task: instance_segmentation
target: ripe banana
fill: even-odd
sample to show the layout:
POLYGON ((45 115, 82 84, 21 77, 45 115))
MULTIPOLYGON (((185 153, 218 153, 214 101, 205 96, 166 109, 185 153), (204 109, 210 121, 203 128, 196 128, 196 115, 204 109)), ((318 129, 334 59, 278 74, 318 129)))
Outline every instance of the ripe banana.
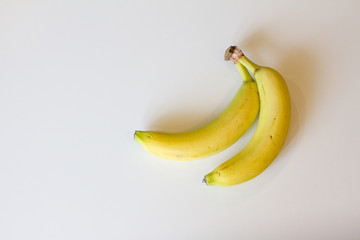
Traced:
POLYGON ((241 87, 227 107, 218 117, 208 124, 198 129, 191 131, 179 133, 173 133, 149 131, 135 131, 134 138, 138 142, 148 151, 153 154, 162 158, 182 161, 189 160, 193 160, 207 157, 217 153, 225 149, 237 141, 249 128, 257 117, 259 110, 259 96, 256 83, 245 67, 238 62, 235 65, 240 73, 243 80, 241 87))
POLYGON ((266 67, 258 66, 242 54, 241 50, 236 47, 230 47, 227 52, 231 55, 230 60, 237 61, 237 59, 253 74, 259 90, 260 104, 260 109, 258 125, 253 136, 247 146, 239 153, 219 166, 210 173, 205 176, 204 181, 207 185, 228 186, 238 184, 249 180, 257 176, 267 168, 279 153, 286 139, 290 123, 291 110, 289 92, 286 84, 282 76, 276 70, 266 67))

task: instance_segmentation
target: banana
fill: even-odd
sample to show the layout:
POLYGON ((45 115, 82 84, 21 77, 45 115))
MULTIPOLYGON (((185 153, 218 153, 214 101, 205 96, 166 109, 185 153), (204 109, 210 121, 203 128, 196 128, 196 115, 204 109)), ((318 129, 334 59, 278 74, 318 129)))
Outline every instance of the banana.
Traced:
POLYGON ((290 123, 291 108, 289 92, 286 84, 282 76, 276 70, 266 67, 258 66, 246 57, 239 48, 232 46, 227 51, 231 61, 237 61, 237 59, 253 74, 259 90, 260 104, 260 110, 258 124, 253 136, 245 148, 233 157, 219 166, 210 173, 206 175, 203 181, 208 185, 227 186, 243 183, 255 177, 264 171, 276 157, 280 151, 286 139, 290 123))
POLYGON ((203 127, 191 131, 178 133, 173 133, 150 131, 135 131, 134 137, 136 141, 140 143, 146 150, 155 155, 162 158, 183 161, 204 158, 215 154, 225 149, 237 141, 249 128, 255 120, 259 111, 259 97, 257 84, 244 66, 237 62, 235 65, 240 73, 243 81, 241 86, 232 100, 223 112, 215 119, 203 127))

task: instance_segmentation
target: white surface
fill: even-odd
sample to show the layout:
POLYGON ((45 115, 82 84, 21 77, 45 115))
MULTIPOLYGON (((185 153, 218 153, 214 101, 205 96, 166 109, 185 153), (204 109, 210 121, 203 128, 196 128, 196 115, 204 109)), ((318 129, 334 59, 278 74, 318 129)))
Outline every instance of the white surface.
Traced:
POLYGON ((358 1, 204 1, 78 1, 29 1, 7 0, 0 3, 0 239, 8 240, 77 239, 208 239, 267 239, 360 239, 360 209, 359 94, 360 17, 358 1), (275 68, 285 77, 291 93, 293 112, 289 137, 280 155, 264 173, 249 182, 231 188, 209 187, 201 183, 203 176, 244 147, 255 129, 255 125, 239 142, 220 154, 207 159, 190 162, 175 162, 154 157, 133 140, 134 129, 151 129, 177 131, 193 129, 213 119, 229 102, 241 84, 241 79, 233 65, 222 60, 224 51, 231 44, 239 45, 250 58, 259 64, 275 68))

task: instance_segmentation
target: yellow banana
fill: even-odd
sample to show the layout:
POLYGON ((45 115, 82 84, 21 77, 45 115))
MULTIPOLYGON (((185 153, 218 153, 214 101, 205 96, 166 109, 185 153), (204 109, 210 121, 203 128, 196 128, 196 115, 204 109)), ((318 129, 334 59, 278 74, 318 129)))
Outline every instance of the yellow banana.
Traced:
POLYGON ((257 176, 267 168, 279 153, 286 139, 290 123, 291 110, 289 92, 286 84, 282 76, 276 70, 266 67, 258 66, 242 54, 241 50, 236 47, 230 47, 230 53, 233 53, 230 59, 234 61, 238 60, 253 74, 259 90, 260 104, 260 109, 258 125, 253 136, 247 146, 239 153, 232 158, 222 164, 210 173, 205 176, 204 181, 207 185, 228 186, 238 184, 249 180, 257 176))
POLYGON ((235 65, 240 73, 243 80, 241 87, 227 107, 218 117, 208 124, 198 129, 191 131, 179 133, 173 133, 149 131, 135 131, 134 138, 138 142, 148 151, 153 154, 162 158, 176 160, 193 160, 207 157, 217 153, 225 149, 237 141, 250 127, 256 118, 259 111, 259 96, 256 83, 245 67, 238 62, 235 65))

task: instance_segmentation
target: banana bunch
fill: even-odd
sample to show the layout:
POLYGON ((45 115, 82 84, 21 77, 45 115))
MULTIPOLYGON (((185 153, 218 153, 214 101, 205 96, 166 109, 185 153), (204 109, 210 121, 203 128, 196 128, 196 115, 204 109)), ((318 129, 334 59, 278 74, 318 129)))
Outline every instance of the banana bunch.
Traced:
POLYGON ((285 141, 289 129, 291 112, 289 92, 283 77, 274 69, 257 65, 247 58, 238 47, 232 46, 225 51, 225 60, 232 60, 243 78, 243 84, 227 107, 218 117, 208 124, 196 130, 180 133, 170 133, 150 131, 135 131, 135 140, 151 153, 160 157, 175 160, 193 160, 207 157, 224 150, 237 141, 251 126, 259 112, 259 121, 255 132, 248 145, 236 155, 223 163, 205 176, 203 181, 208 185, 227 186, 239 184, 254 178, 266 169, 279 153, 285 141), (254 81, 248 70, 255 77, 254 81))

